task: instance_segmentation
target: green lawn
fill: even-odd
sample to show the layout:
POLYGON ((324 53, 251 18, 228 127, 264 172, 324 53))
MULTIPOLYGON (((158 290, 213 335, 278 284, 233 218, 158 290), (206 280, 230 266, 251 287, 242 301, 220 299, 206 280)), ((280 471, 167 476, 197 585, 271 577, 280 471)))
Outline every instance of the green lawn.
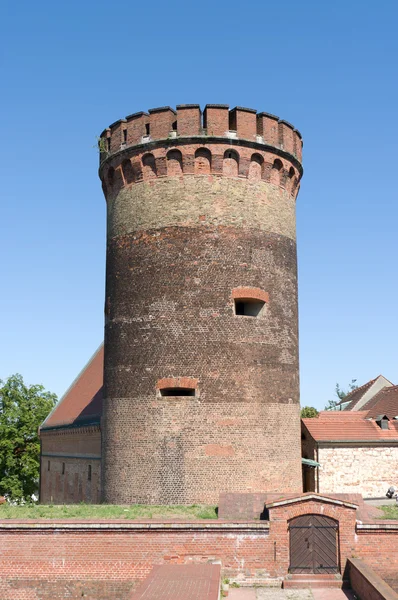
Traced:
POLYGON ((398 505, 387 505, 378 507, 382 510, 384 514, 381 518, 384 519, 393 519, 398 520, 398 505))
POLYGON ((133 505, 129 506, 80 504, 72 505, 44 505, 36 504, 32 505, 14 506, 3 504, 0 508, 0 519, 66 519, 70 518, 85 519, 203 519, 217 519, 216 507, 209 505, 193 505, 189 506, 177 505, 164 506, 158 505, 133 505))

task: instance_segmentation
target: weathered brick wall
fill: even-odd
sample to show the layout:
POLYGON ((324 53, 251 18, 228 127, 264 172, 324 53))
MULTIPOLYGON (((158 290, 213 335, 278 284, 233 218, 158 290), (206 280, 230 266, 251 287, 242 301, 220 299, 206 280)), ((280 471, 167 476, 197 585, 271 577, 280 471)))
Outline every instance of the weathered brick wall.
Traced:
POLYGON ((388 487, 396 483, 396 478, 398 470, 398 446, 380 446, 355 447, 351 445, 346 447, 335 446, 331 447, 320 447, 318 453, 318 460, 321 465, 319 472, 319 493, 359 493, 365 497, 384 497, 388 487))
POLYGON ((348 562, 348 573, 351 586, 357 597, 363 600, 398 600, 398 595, 387 585, 385 581, 376 574, 373 569, 360 560, 352 557, 348 562))
POLYGON ((100 503, 101 475, 101 434, 99 426, 86 427, 68 428, 41 431, 41 447, 40 502, 57 504, 82 502, 91 503, 100 503))
POLYGON ((239 522, 205 521, 186 523, 135 522, 124 520, 100 523, 86 521, 74 522, 68 521, 46 522, 0 521, 0 597, 4 600, 44 600, 88 598, 92 600, 115 600, 126 597, 138 582, 148 575, 153 565, 170 563, 185 564, 221 561, 223 576, 246 583, 279 584, 287 574, 289 565, 289 542, 288 523, 292 518, 305 514, 321 514, 339 521, 339 549, 341 572, 347 577, 346 561, 356 556, 360 558, 398 591, 398 524, 393 522, 358 526, 355 531, 355 509, 335 501, 325 501, 303 498, 290 504, 269 507, 270 522, 239 522))
POLYGON ((301 140, 290 125, 243 108, 229 114, 227 107, 207 106, 205 120, 207 135, 202 130, 197 107, 180 108, 176 114, 170 109, 154 110, 117 123, 106 132, 111 154, 99 168, 108 204, 108 232, 106 302, 104 427, 103 432, 103 499, 108 502, 182 503, 217 502, 220 491, 279 491, 282 480, 286 491, 302 491, 300 458, 296 249, 295 240, 295 200, 302 171, 298 158, 301 140), (243 298, 248 289, 257 289, 266 303, 258 318, 235 315, 234 299, 241 288, 243 298), (166 378, 191 378, 197 381, 195 396, 162 397, 157 382, 166 378), (227 130, 235 129, 237 138, 228 139, 227 130), (141 139, 149 126, 151 140, 141 139))
POLYGON ((321 502, 317 501, 308 501, 304 500, 293 504, 276 506, 270 510, 270 525, 273 539, 276 540, 279 549, 278 564, 279 573, 283 576, 288 572, 290 556, 289 541, 289 532, 287 524, 291 519, 304 514, 319 514, 323 516, 330 517, 338 522, 339 526, 339 531, 338 535, 339 543, 339 549, 340 571, 344 573, 347 559, 352 556, 355 550, 355 532, 356 512, 356 508, 348 508, 342 504, 321 502))
POLYGON ((207 531, 205 526, 199 529, 195 524, 179 529, 168 524, 156 530, 153 523, 143 530, 125 528, 119 523, 120 530, 110 524, 105 524, 102 530, 80 530, 77 523, 70 532, 59 525, 48 532, 38 530, 37 526, 28 531, 9 532, 0 530, 0 596, 2 600, 48 600, 88 598, 93 599, 119 600, 126 598, 135 585, 147 576, 155 564, 184 564, 201 563, 221 559, 225 573, 245 579, 274 578, 273 545, 270 541, 266 524, 255 524, 239 529, 229 526, 218 526, 213 530, 207 531))
POLYGON ((398 593, 398 525, 397 521, 385 521, 378 527, 374 524, 370 526, 358 526, 356 536, 356 544, 354 556, 360 558, 368 565, 381 577, 398 593))

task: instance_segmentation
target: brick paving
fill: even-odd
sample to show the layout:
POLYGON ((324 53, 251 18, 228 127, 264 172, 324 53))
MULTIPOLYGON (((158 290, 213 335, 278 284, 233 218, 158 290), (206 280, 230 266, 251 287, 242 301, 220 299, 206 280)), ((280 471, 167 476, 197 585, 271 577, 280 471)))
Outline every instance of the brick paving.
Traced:
POLYGON ((130 596, 130 600, 219 600, 220 576, 221 566, 212 564, 204 564, 202 565, 169 565, 155 566, 152 570, 150 574, 135 592, 130 596))

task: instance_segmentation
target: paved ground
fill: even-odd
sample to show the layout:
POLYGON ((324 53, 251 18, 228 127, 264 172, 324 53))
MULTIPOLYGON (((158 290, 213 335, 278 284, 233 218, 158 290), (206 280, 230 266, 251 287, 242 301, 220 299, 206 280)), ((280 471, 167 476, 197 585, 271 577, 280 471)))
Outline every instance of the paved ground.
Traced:
POLYGON ((379 498, 365 499, 365 503, 372 506, 395 505, 397 504, 397 503, 395 498, 391 499, 389 499, 386 497, 382 498, 379 498))
POLYGON ((130 600, 188 600, 218 600, 219 596, 220 574, 221 568, 221 564, 204 564, 200 565, 160 565, 153 568, 150 574, 142 583, 136 591, 130 596, 130 600))
POLYGON ((328 589, 324 588, 310 590, 306 589, 289 589, 285 590, 273 588, 238 588, 229 590, 228 600, 354 600, 354 594, 350 591, 335 589, 328 589))

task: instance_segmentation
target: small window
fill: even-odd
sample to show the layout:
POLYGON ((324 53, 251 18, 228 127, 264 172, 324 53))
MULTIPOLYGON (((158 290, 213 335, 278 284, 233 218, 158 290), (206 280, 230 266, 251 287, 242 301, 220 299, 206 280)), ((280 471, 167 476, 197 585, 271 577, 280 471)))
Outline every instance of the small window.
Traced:
POLYGON ((111 149, 111 138, 109 138, 111 137, 107 138, 107 150, 110 151, 111 149))
POLYGON ((91 481, 92 475, 92 469, 91 465, 88 465, 88 481, 91 481))
POLYGON ((50 471, 50 461, 48 461, 48 469, 46 470, 50 471))
POLYGON ((123 142, 126 143, 127 141, 127 129, 123 130, 123 142))
POLYGON ((177 387, 179 388, 164 388, 160 390, 160 395, 165 397, 172 396, 195 396, 195 389, 191 388, 183 388, 177 387))
POLYGON ((66 474, 65 473, 65 464, 63 461, 62 466, 62 475, 66 474))
POLYGON ((389 428, 389 420, 387 416, 385 415, 381 415, 377 417, 376 418, 375 420, 376 422, 382 430, 388 430, 389 428))
POLYGON ((253 299, 248 299, 240 298, 235 300, 235 315, 242 316, 259 317, 263 309, 265 302, 261 300, 253 299))
POLYGON ((173 131, 177 131, 177 121, 174 121, 172 124, 172 129, 173 131))
POLYGON ((148 123, 146 124, 145 125, 145 135, 149 136, 150 134, 150 124, 148 123))

